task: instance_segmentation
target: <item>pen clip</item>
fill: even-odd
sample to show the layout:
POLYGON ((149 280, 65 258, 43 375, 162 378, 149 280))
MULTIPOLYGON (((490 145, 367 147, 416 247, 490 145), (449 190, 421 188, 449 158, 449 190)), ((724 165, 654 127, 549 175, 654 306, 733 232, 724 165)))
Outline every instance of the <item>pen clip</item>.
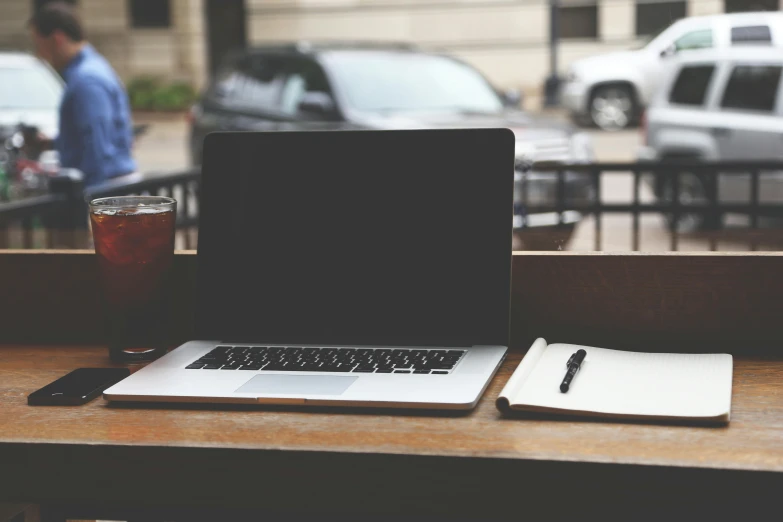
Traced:
POLYGON ((567 369, 571 364, 572 363, 574 358, 576 354, 575 353, 571 355, 566 364, 567 369))

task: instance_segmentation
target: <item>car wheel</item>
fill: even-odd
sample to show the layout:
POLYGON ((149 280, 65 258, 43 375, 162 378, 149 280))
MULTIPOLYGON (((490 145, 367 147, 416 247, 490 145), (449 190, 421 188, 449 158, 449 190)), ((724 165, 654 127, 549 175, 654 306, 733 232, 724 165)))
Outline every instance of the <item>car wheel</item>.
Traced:
MULTIPOLYGON (((675 226, 678 233, 685 234, 711 229, 717 229, 721 227, 721 217, 709 218, 703 214, 693 213, 680 213, 676 221, 672 213, 665 213, 664 216, 668 229, 672 230, 675 226)), ((684 207, 696 203, 704 204, 708 201, 704 182, 695 174, 687 172, 682 172, 679 181, 680 186, 679 201, 684 207)), ((668 179, 663 183, 662 199, 668 203, 673 201, 673 179, 668 179)))
POLYGON ((607 131, 616 131, 624 129, 632 125, 636 117, 636 104, 634 95, 630 87, 619 85, 610 85, 596 88, 593 92, 590 99, 590 116, 593 123, 598 127, 607 131))

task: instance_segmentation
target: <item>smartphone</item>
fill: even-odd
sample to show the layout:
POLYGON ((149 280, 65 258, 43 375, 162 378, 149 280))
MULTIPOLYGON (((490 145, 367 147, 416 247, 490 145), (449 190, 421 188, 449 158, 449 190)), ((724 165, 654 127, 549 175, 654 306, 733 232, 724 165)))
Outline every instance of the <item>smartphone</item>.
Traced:
POLYGON ((81 405, 90 401, 99 395, 106 389, 130 375, 130 370, 126 368, 79 368, 36 391, 28 395, 28 405, 81 405))

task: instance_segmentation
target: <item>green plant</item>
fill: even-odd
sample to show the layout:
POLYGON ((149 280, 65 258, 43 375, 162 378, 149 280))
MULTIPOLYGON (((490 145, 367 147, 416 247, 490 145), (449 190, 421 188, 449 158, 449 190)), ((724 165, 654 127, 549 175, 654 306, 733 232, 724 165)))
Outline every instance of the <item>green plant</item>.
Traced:
POLYGON ((153 108, 154 97, 155 93, 159 88, 160 83, 157 79, 149 77, 141 77, 131 81, 128 85, 127 89, 131 107, 136 110, 149 110, 153 108))
POLYGON ((144 77, 133 80, 128 86, 128 93, 132 109, 139 110, 176 111, 186 109, 194 102, 196 95, 195 89, 189 84, 185 82, 175 82, 166 84, 155 78, 144 77))

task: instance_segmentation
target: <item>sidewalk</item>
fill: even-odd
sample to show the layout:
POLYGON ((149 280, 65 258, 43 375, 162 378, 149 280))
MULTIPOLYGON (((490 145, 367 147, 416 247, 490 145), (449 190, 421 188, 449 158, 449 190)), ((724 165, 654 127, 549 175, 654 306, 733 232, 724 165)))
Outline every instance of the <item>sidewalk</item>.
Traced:
POLYGON ((134 156, 137 162, 139 171, 145 172, 180 170, 189 167, 188 142, 188 127, 185 112, 170 113, 162 113, 144 112, 133 114, 133 120, 135 124, 149 124, 148 130, 138 138, 134 146, 134 156))

